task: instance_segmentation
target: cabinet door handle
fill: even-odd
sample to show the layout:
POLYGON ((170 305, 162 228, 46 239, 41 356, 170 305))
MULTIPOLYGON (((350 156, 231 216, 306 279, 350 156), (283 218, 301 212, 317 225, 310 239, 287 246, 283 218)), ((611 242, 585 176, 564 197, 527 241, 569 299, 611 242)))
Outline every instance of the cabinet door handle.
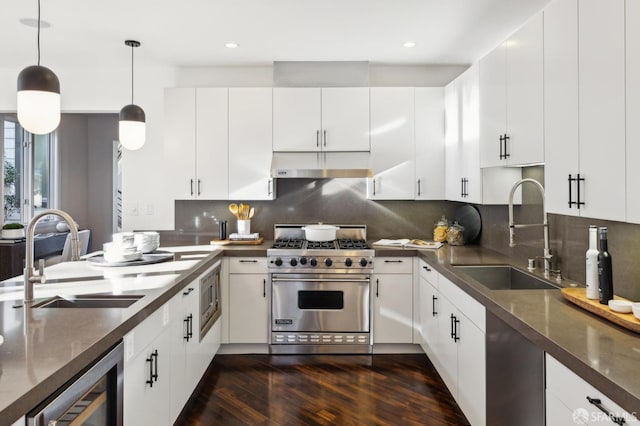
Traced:
POLYGON ((418 188, 417 195, 420 196, 421 194, 421 180, 419 179, 418 178, 417 183, 418 188))
POLYGON ((263 279, 263 298, 266 298, 266 279, 263 279))
POLYGON ((201 192, 201 179, 197 179, 197 195, 200 196, 201 192))
POLYGON ((612 413, 608 411, 605 407, 603 407, 601 399, 597 398, 590 398, 588 395, 586 398, 588 402, 598 408, 602 412, 609 417, 612 422, 621 425, 625 425, 625 419, 622 417, 617 417, 612 413))
POLYGON ((242 259, 238 261, 241 263, 257 263, 258 261, 254 259, 242 259))
POLYGON ((317 130, 316 133, 316 146, 319 147, 320 145, 320 130, 317 130))
POLYGON ((434 316, 434 318, 437 314, 437 310, 436 303, 438 299, 437 296, 433 295, 432 298, 432 316, 434 316))
POLYGON ((386 260, 383 262, 388 263, 403 263, 403 260, 386 260))
POLYGON ((585 178, 580 176, 580 174, 576 174, 576 183, 577 191, 576 189, 577 195, 577 201, 576 206, 577 204, 577 209, 580 209, 580 206, 586 204, 581 200, 580 191, 580 183, 585 181, 585 178))
POLYGON ((571 209, 574 203, 572 200, 572 183, 574 180, 571 174, 569 174, 568 177, 568 184, 569 198, 568 205, 571 209))
POLYGON ((272 190, 272 179, 269 179, 268 182, 268 196, 271 196, 273 191, 272 190))
POLYGON ((147 359, 146 357, 146 362, 149 363, 149 378, 145 383, 149 385, 151 387, 153 387, 154 379, 154 375, 153 370, 154 372, 153 365, 153 354, 151 354, 147 359))
POLYGON ((323 146, 326 147, 327 145, 327 131, 325 130, 323 130, 323 146))
POLYGON ((155 369, 152 377, 154 381, 158 382, 158 350, 156 349, 152 355, 152 356, 154 359, 154 361, 155 369))
POLYGON ((192 179, 190 179, 190 193, 192 197, 194 194, 194 180, 192 179))
POLYGON ((454 314, 451 314, 451 338, 456 342, 460 339, 457 333, 458 333, 458 327, 457 327, 460 322, 454 314))
POLYGON ((376 296, 378 299, 379 295, 379 279, 376 279, 376 296))
POLYGON ((507 134, 505 134, 504 137, 504 158, 507 159, 511 156, 510 155, 508 151, 508 141, 510 140, 510 136, 507 134))
POLYGON ((503 149, 504 135, 501 134, 499 138, 499 145, 500 151, 499 158, 500 160, 504 159, 503 149))
POLYGON ((432 270, 431 268, 427 266, 423 266, 423 270, 424 268, 427 272, 431 272, 432 270))
POLYGON ((376 194, 376 181, 374 177, 373 179, 373 196, 377 195, 376 194))
POLYGON ((464 178, 461 178, 461 197, 464 197, 464 178))
POLYGON ((189 341, 193 336, 193 316, 194 315, 190 314, 183 320, 185 324, 186 322, 186 332, 184 336, 184 340, 189 341))

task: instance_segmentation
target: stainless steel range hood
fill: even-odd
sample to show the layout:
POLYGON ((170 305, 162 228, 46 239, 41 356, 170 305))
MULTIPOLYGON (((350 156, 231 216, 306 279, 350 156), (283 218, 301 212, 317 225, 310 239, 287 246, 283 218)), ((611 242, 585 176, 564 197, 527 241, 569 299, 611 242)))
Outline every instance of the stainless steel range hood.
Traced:
POLYGON ((276 178, 364 178, 373 176, 373 172, 370 166, 370 152, 274 152, 272 158, 271 173, 271 177, 276 178))

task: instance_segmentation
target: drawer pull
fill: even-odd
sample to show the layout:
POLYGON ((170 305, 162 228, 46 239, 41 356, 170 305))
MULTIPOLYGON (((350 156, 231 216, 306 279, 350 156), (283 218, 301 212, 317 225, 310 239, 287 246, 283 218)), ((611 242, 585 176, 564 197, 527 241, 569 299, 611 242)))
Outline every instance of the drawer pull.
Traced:
POLYGON ((596 407, 610 418, 612 422, 621 425, 625 424, 625 419, 622 417, 618 417, 616 416, 612 413, 602 406, 602 402, 601 399, 597 398, 591 398, 588 396, 586 397, 588 401, 588 402, 596 407))
POLYGON ((424 268, 427 272, 431 272, 433 270, 427 266, 423 266, 423 270, 424 268))
POLYGON ((383 262, 388 263, 401 263, 404 261, 400 260, 386 260, 383 262))
POLYGON ((256 263, 259 261, 255 260, 248 260, 242 259, 238 261, 241 263, 256 263))

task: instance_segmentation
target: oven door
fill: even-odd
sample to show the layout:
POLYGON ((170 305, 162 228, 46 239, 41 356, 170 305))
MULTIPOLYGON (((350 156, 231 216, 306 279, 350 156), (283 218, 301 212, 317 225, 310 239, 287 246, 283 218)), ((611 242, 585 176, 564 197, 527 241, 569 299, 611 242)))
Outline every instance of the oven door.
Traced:
POLYGON ((271 274, 272 301, 271 322, 273 331, 308 332, 370 332, 370 276, 365 274, 271 274))

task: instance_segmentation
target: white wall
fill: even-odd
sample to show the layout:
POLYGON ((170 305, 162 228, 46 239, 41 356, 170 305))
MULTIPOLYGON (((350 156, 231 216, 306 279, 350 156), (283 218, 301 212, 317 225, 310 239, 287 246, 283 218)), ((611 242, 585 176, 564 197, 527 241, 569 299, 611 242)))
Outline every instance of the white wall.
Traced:
MULTIPOLYGON (((128 230, 137 229, 173 229, 173 214, 167 214, 174 209, 165 202, 157 202, 163 198, 164 179, 172 176, 158 164, 163 164, 163 99, 164 87, 175 87, 175 70, 171 67, 155 64, 144 64, 144 66, 136 65, 135 96, 134 101, 144 109, 147 117, 147 140, 144 147, 138 151, 125 151, 123 158, 123 227, 128 230)), ((105 68, 59 68, 53 69, 60 80, 62 112, 118 112, 122 107, 130 102, 131 79, 131 69, 129 64, 121 67, 105 68)), ((22 69, 0 68, 0 111, 15 112, 17 76, 22 69)))

